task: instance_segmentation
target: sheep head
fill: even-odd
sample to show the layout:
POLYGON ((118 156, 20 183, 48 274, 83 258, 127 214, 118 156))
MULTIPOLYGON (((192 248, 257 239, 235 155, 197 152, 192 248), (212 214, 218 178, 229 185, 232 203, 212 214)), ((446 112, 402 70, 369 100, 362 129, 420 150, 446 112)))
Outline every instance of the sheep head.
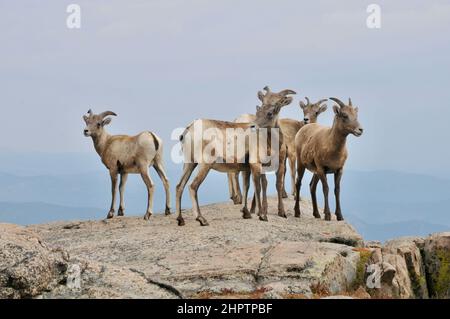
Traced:
POLYGON ((274 127, 277 120, 282 107, 288 105, 292 102, 293 98, 287 95, 297 94, 292 90, 287 89, 279 92, 272 92, 268 86, 267 86, 262 89, 266 92, 258 91, 258 97, 261 102, 261 106, 257 106, 257 110, 256 115, 257 118, 255 122, 258 127, 274 127))
POLYGON ((333 110, 335 114, 335 122, 337 126, 347 134, 352 134, 358 137, 363 134, 363 129, 358 120, 358 107, 354 107, 350 98, 348 104, 344 103, 338 99, 333 97, 329 99, 331 100, 337 103, 337 104, 333 106, 333 110))
POLYGON ((91 109, 89 109, 86 116, 85 114, 83 117, 84 122, 85 120, 86 126, 84 130, 84 135, 88 137, 91 136, 97 136, 102 133, 103 129, 103 127, 111 123, 111 118, 107 116, 117 116, 115 112, 110 111, 106 111, 99 114, 94 114, 91 109))
POLYGON ((268 86, 266 86, 262 89, 266 92, 264 93, 261 91, 258 92, 258 97, 262 104, 262 105, 257 108, 261 108, 275 106, 280 109, 284 106, 288 105, 292 102, 293 98, 287 95, 297 94, 296 93, 296 92, 292 90, 287 89, 279 92, 272 92, 268 86))
POLYGON ((300 106, 303 111, 304 117, 304 123, 307 124, 312 123, 316 123, 319 115, 327 110, 327 105, 325 104, 321 104, 327 101, 327 99, 322 99, 315 103, 311 103, 308 97, 305 97, 306 103, 306 104, 302 101, 298 102, 300 106))

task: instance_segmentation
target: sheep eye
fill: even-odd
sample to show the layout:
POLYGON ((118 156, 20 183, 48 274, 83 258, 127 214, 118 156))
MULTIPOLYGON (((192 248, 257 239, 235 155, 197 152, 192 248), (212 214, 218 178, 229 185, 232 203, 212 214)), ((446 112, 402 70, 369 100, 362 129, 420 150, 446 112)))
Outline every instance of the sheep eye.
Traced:
POLYGON ((97 123, 97 127, 100 128, 101 127, 101 123, 97 123))

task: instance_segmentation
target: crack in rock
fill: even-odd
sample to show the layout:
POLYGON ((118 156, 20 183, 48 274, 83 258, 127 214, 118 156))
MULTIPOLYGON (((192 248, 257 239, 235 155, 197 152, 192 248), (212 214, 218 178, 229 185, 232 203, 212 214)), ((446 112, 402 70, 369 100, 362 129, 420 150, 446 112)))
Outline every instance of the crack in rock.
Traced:
POLYGON ((178 289, 171 285, 170 284, 157 281, 146 276, 144 272, 138 270, 133 268, 129 268, 129 270, 140 275, 141 276, 149 283, 157 286, 167 291, 168 291, 176 296, 180 299, 186 299, 183 295, 178 289))
POLYGON ((263 248, 261 250, 262 255, 261 260, 258 266, 254 275, 254 277, 256 285, 258 285, 260 282, 262 278, 260 274, 262 270, 264 264, 270 256, 271 251, 275 248, 276 244, 274 245, 270 245, 269 247, 263 248))

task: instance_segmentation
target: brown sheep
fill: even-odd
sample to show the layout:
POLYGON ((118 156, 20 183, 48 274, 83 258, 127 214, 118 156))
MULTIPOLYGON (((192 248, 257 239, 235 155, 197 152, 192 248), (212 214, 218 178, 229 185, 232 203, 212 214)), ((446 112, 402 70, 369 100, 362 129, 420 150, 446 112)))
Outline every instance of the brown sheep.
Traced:
MULTIPOLYGON (((285 148, 282 139, 282 134, 278 127, 278 116, 281 108, 292 103, 292 97, 287 96, 296 92, 290 90, 286 90, 276 93, 265 87, 266 94, 258 91, 258 96, 262 103, 257 109, 255 122, 249 123, 238 123, 204 119, 196 120, 188 126, 180 137, 184 158, 183 174, 176 188, 176 206, 178 225, 182 227, 185 223, 181 210, 181 201, 184 188, 195 168, 199 167, 197 175, 189 188, 196 220, 203 226, 207 226, 209 222, 201 215, 197 194, 199 187, 206 177, 211 169, 226 173, 244 171, 244 199, 243 218, 252 218, 247 208, 247 197, 249 184, 250 172, 255 186, 256 201, 260 215, 260 220, 267 221, 267 206, 266 189, 267 185, 261 176, 266 169, 270 169, 261 159, 259 143, 252 143, 245 137, 247 133, 269 130, 271 137, 266 140, 267 144, 266 155, 270 154, 271 162, 275 160, 279 165, 273 168, 277 173, 278 209, 278 215, 286 217, 281 195, 281 182, 284 172, 285 148), (242 131, 238 135, 246 139, 239 141, 236 135, 228 135, 229 131, 242 131), (236 152, 233 147, 228 155, 227 148, 230 144, 242 150, 236 152), (278 146, 271 145, 273 136, 278 146), (200 150, 208 150, 207 155, 200 150), (261 190, 262 192, 262 204, 261 201, 261 190)), ((260 142, 262 136, 257 136, 260 142)))
POLYGON ((119 135, 111 135, 103 128, 111 122, 110 116, 116 116, 115 112, 107 111, 97 115, 90 110, 87 115, 82 116, 87 126, 84 130, 84 135, 92 138, 95 149, 101 158, 103 164, 108 168, 111 179, 112 195, 111 206, 107 218, 113 218, 115 210, 115 200, 116 196, 118 175, 121 177, 119 189, 120 193, 120 204, 118 212, 119 217, 124 215, 124 195, 125 185, 129 173, 134 174, 140 174, 147 188, 148 196, 147 209, 144 219, 148 220, 152 213, 154 185, 148 173, 149 166, 153 166, 163 183, 166 195, 166 205, 165 214, 170 215, 170 192, 168 179, 164 170, 163 159, 163 151, 161 139, 153 133, 148 131, 139 134, 135 136, 119 135))
MULTIPOLYGON (((307 104, 300 100, 299 105, 303 112, 304 121, 299 121, 292 119, 285 118, 278 121, 281 130, 283 134, 283 140, 287 148, 287 159, 289 160, 291 177, 292 195, 295 195, 295 177, 296 173, 295 164, 296 155, 295 150, 295 136, 300 129, 306 124, 312 123, 316 123, 319 115, 327 110, 327 104, 321 104, 327 101, 327 99, 322 99, 315 103, 311 103, 308 97, 305 97, 307 104)), ((228 178, 230 199, 232 199, 235 204, 241 204, 242 200, 242 196, 239 184, 239 173, 229 173, 228 178)), ((251 114, 243 114, 233 121, 237 123, 252 123, 255 119, 255 115, 251 114)), ((284 178, 283 179, 283 198, 287 197, 284 178)))
POLYGON ((310 124, 303 127, 296 135, 295 140, 297 163, 296 198, 294 210, 295 210, 295 217, 300 217, 300 208, 299 203, 301 183, 306 168, 314 174, 310 184, 310 188, 313 205, 313 214, 315 218, 320 218, 317 204, 316 189, 318 181, 322 182, 325 203, 324 214, 326 220, 331 220, 331 216, 328 199, 328 193, 329 189, 326 174, 333 173, 335 182, 336 212, 335 212, 337 220, 343 220, 340 203, 340 183, 343 172, 343 168, 347 158, 346 140, 348 135, 352 134, 358 137, 363 134, 363 129, 358 120, 358 107, 353 107, 351 99, 347 105, 335 98, 329 98, 337 103, 333 108, 335 115, 333 125, 331 128, 315 124, 310 124))

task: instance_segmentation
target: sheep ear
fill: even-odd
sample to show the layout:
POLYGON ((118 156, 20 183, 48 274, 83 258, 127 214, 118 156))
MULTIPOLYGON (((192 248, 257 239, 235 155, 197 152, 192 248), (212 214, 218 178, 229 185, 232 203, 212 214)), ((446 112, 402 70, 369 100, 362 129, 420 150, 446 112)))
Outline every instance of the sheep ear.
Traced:
POLYGON ((102 121, 102 126, 105 126, 110 124, 112 120, 111 118, 107 118, 102 121))
POLYGON ((279 104, 280 108, 288 105, 291 104, 291 103, 293 99, 292 97, 284 97, 280 102, 279 104))
POLYGON ((340 109, 338 105, 334 105, 333 108, 334 113, 337 115, 341 114, 340 113, 340 109))
POLYGON ((355 107, 354 109, 357 113, 359 111, 359 107, 355 107))
POLYGON ((83 115, 83 119, 87 124, 88 117, 85 115, 83 115))
POLYGON ((322 113, 326 111, 327 109, 327 105, 325 104, 321 106, 320 105, 319 112, 320 113, 322 113))
POLYGON ((261 106, 258 106, 257 104, 256 109, 257 113, 259 110, 260 112, 261 106))

